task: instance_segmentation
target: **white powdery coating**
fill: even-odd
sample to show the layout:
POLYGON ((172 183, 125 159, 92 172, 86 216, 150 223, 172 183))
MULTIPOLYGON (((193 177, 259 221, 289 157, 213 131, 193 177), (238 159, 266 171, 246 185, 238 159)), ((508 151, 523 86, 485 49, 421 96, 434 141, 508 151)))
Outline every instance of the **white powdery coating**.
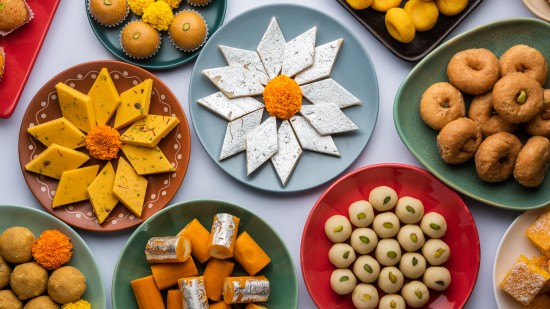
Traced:
POLYGON ((232 121, 245 115, 264 107, 264 105, 259 101, 251 97, 246 97, 230 99, 221 91, 200 99, 197 102, 201 105, 229 121, 232 121))
POLYGON ((296 115, 289 120, 302 148, 304 149, 336 156, 339 156, 339 152, 331 136, 330 135, 324 136, 320 135, 302 116, 296 115))
POLYGON ((331 77, 320 81, 311 83, 300 87, 304 97, 314 104, 318 104, 335 103, 340 108, 345 108, 356 105, 361 105, 361 101, 349 92, 334 80, 331 77))
POLYGON ((251 72, 242 66, 225 66, 227 67, 222 67, 203 70, 202 73, 208 77, 227 97, 232 98, 247 96, 253 96, 262 94, 264 89, 263 85, 255 80, 251 72))
POLYGON ((254 78, 263 85, 267 85, 269 78, 267 74, 260 58, 257 52, 221 45, 219 47, 223 54, 228 64, 231 66, 237 65, 242 66, 246 69, 249 70, 254 78))
POLYGON ((279 127, 277 139, 278 143, 278 151, 271 159, 272 163, 284 187, 285 186, 296 166, 302 154, 302 150, 296 137, 288 120, 284 120, 279 127))
POLYGON ((282 74, 291 77, 312 66, 314 59, 315 48, 317 27, 313 27, 285 44, 282 68, 282 74))
POLYGON ((275 17, 273 17, 257 48, 257 52, 270 79, 272 79, 280 74, 283 60, 283 54, 286 42, 275 17))
POLYGON ((343 42, 343 39, 338 39, 315 48, 313 65, 307 69, 300 73, 295 76, 295 81, 300 85, 302 85, 314 81, 329 77, 330 75, 341 46, 343 42))
POLYGON ((246 137, 249 132, 260 125, 263 112, 263 110, 257 110, 233 121, 228 123, 219 160, 223 160, 240 152, 246 150, 246 137))
POLYGON ((516 261, 500 286, 505 292, 509 294, 522 304, 528 305, 541 290, 546 283, 546 279, 541 275, 530 270, 530 269, 526 263, 516 261))
POLYGON ((249 175, 274 155, 278 150, 277 137, 276 118, 275 116, 271 116, 259 126, 248 133, 246 142, 247 158, 247 175, 249 175))
POLYGON ((326 104, 302 105, 300 112, 317 131, 322 135, 327 135, 357 130, 358 128, 338 107, 335 103, 328 103, 326 104))

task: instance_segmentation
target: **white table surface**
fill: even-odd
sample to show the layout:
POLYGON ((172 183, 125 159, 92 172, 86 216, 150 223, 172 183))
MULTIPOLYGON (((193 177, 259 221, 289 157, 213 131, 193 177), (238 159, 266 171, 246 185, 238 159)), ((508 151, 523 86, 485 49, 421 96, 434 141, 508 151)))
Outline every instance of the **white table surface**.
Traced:
MULTIPOLYGON (((91 60, 116 59, 97 40, 90 27, 82 0, 62 0, 60 4, 35 65, 14 113, 9 119, 0 119, 0 140, 3 144, 0 153, 0 204, 29 206, 39 209, 43 209, 27 188, 20 169, 17 150, 19 126, 28 103, 43 84, 59 72, 74 65, 91 60)), ((300 245, 302 230, 311 208, 329 184, 301 193, 289 195, 275 195, 252 189, 236 181, 225 173, 209 158, 191 128, 191 163, 181 187, 170 203, 198 199, 218 199, 244 206, 264 219, 272 226, 284 241, 292 256, 298 278, 299 290, 299 308, 315 308, 304 284, 300 266, 300 245)), ((414 65, 396 58, 334 0, 228 0, 226 21, 253 7, 270 3, 294 2, 316 8, 329 14, 349 28, 360 40, 370 55, 378 77, 380 100, 380 107, 377 124, 371 139, 363 153, 347 172, 370 164, 395 162, 423 167, 408 151, 397 134, 393 120, 393 101, 400 84, 414 65)), ((496 308, 492 285, 493 263, 499 242, 503 234, 512 221, 519 213, 495 208, 463 196, 470 209, 476 222, 481 242, 481 266, 476 286, 466 308, 496 308)), ((107 308, 111 308, 111 289, 112 275, 119 253, 134 229, 104 234, 77 230, 93 251, 101 270, 107 297, 107 308)), ((485 0, 452 33, 450 37, 495 20, 513 17, 535 17, 519 0, 485 0)), ((188 94, 188 83, 193 66, 192 62, 169 71, 153 72, 167 84, 180 100, 189 121, 188 94)))

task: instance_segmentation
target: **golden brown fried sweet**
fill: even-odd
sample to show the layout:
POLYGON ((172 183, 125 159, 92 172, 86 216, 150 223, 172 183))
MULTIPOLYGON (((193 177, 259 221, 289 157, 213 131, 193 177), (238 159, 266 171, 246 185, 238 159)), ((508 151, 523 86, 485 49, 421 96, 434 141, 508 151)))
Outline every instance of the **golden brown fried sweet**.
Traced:
POLYGON ((538 136, 532 136, 527 142, 520 152, 517 158, 513 172, 514 178, 521 184, 528 187, 538 187, 543 181, 550 163, 550 142, 546 137, 538 136))
POLYGON ((14 30, 18 28, 27 22, 31 17, 29 8, 25 0, 2 0, 2 6, 0 9, 0 31, 8 32, 14 30))
POLYGON ((484 94, 476 96, 472 100, 468 112, 468 118, 472 119, 480 128, 483 135, 488 136, 503 131, 513 133, 519 125, 511 123, 503 119, 494 108, 491 91, 484 94))
POLYGON ((48 279, 48 275, 47 270, 35 262, 27 262, 29 263, 20 264, 14 267, 10 277, 10 285, 11 289, 17 296, 20 300, 26 300, 43 294, 46 290, 46 286, 48 279))
POLYGON ((90 0, 88 4, 88 8, 91 15, 96 21, 103 25, 110 27, 114 26, 118 24, 123 21, 128 14, 129 8, 126 0, 90 0))
POLYGON ((520 123, 528 121, 532 119, 542 110, 543 100, 543 89, 537 81, 527 75, 520 73, 510 73, 500 79, 495 85, 492 91, 493 103, 495 109, 503 119, 513 123, 520 123))
POLYGON ((0 254, 7 262, 19 264, 27 262, 32 259, 31 249, 35 239, 34 234, 27 228, 15 226, 7 229, 0 235, 0 254))
POLYGON ((518 72, 527 75, 536 80, 540 85, 544 85, 546 81, 548 72, 548 66, 544 55, 537 49, 521 44, 513 46, 501 55, 499 62, 500 72, 502 76, 512 73, 518 72))
POLYGON ((446 163, 453 164, 457 164, 465 162, 474 156, 482 140, 482 136, 480 128, 473 120, 466 118, 460 118, 447 123, 439 133, 437 137, 437 145, 441 157, 446 163))
POLYGON ((49 295, 56 303, 64 304, 78 300, 84 293, 86 289, 86 279, 82 273, 77 269, 71 266, 64 266, 57 269, 53 272, 48 280, 47 289, 49 295))
POLYGON ((531 120, 523 125, 523 129, 529 134, 533 136, 544 136, 550 139, 550 89, 544 89, 543 94, 544 100, 542 110, 531 120))
POLYGON ((489 182, 501 182, 509 178, 512 174, 515 164, 516 159, 522 147, 520 140, 513 134, 506 132, 499 132, 488 137, 481 143, 475 155, 475 163, 478 176, 483 180, 489 182))
POLYGON ((482 47, 477 49, 469 49, 458 52, 451 58, 447 66, 447 76, 451 84, 463 92, 475 95, 482 94, 491 89, 500 77, 498 58, 489 50, 482 47))
POLYGON ((436 130, 441 130, 445 125, 454 120, 465 116, 465 105, 463 97, 459 90, 452 85, 446 82, 439 82, 432 85, 425 90, 422 96, 420 104, 420 114, 423 120, 427 125, 436 130))

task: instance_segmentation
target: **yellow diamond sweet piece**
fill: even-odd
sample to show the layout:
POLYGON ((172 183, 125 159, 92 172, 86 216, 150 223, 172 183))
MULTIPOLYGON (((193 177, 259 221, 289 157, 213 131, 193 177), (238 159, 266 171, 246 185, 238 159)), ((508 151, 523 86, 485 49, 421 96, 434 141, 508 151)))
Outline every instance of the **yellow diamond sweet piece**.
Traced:
POLYGON ((26 170, 47 176, 57 179, 60 179, 63 172, 69 170, 76 169, 88 160, 89 156, 80 152, 66 147, 55 144, 51 144, 49 147, 24 166, 26 170))
POLYGON ((56 191, 52 204, 52 208, 81 201, 89 199, 88 198, 87 188, 95 178, 99 169, 99 165, 94 165, 63 172, 56 191))
POLYGON ((174 171, 174 168, 157 145, 153 148, 124 144, 121 148, 126 157, 135 170, 140 175, 144 175, 167 172, 174 171))
POLYGON ((113 189, 113 193, 136 217, 141 217, 148 181, 142 176, 138 175, 132 166, 122 157, 119 159, 113 189))
POLYGON ((169 133, 179 122, 178 118, 174 117, 157 115, 148 115, 143 119, 137 121, 124 132, 121 136, 122 144, 130 144, 140 146, 149 147, 151 148, 157 145, 159 141, 169 133))
POLYGON ((95 116, 91 99, 88 95, 84 94, 73 88, 61 82, 55 85, 56 88, 62 115, 68 120, 73 123, 76 127, 85 132, 90 131, 96 124, 95 116))
POLYGON ((73 124, 65 118, 61 117, 29 128, 27 129, 28 133, 38 140, 47 147, 54 143, 71 149, 75 149, 84 146, 86 143, 86 136, 73 124))
POLYGON ((88 187, 87 191, 91 203, 99 224, 103 223, 104 221, 111 212, 118 202, 117 198, 113 193, 113 187, 115 179, 115 172, 110 160, 103 168, 93 181, 88 187))
POLYGON ((153 82, 150 78, 124 92, 120 95, 121 101, 120 105, 117 110, 114 124, 114 128, 118 129, 123 128, 138 120, 143 118, 148 114, 153 82))
POLYGON ((88 95, 92 100, 97 125, 105 125, 111 118, 120 104, 121 99, 107 69, 106 68, 102 68, 95 81, 88 93, 88 95))

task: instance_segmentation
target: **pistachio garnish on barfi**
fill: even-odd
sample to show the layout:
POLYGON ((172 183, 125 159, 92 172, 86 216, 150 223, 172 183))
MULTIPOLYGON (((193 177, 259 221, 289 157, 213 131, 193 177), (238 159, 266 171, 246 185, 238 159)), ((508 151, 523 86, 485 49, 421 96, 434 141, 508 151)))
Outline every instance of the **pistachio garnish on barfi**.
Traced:
POLYGON ((119 201, 117 197, 113 193, 113 187, 115 180, 115 172, 110 160, 103 168, 90 185, 87 190, 91 204, 99 224, 103 223, 119 201))
POLYGON ((85 163, 89 158, 89 156, 81 152, 62 146, 55 144, 51 144, 49 147, 24 166, 26 170, 40 174, 57 179, 60 179, 64 171, 75 169, 85 163))
POLYGON ((86 135, 81 132, 77 127, 64 117, 61 117, 35 126, 29 127, 26 131, 39 141, 46 146, 49 146, 54 143, 71 149, 75 149, 86 145, 86 135))
POLYGON ((151 79, 146 79, 141 83, 123 92, 120 96, 121 102, 117 110, 114 123, 114 128, 118 129, 123 128, 138 120, 143 118, 148 115, 153 82, 151 79))
POLYGON ((118 164, 114 182, 112 189, 114 195, 137 217, 141 217, 148 181, 142 176, 138 175, 134 169, 122 156, 118 161, 118 164))
POLYGON ((54 87, 56 88, 62 115, 76 126, 76 127, 85 132, 90 131, 96 124, 95 116, 91 98, 87 95, 61 82, 54 87))
POLYGON ((154 148, 138 146, 128 144, 124 144, 121 148, 124 154, 137 173, 140 175, 144 175, 174 171, 174 168, 170 162, 158 146, 155 146, 154 148))
POLYGON ((95 81, 88 93, 88 95, 92 100, 92 104, 93 106, 97 124, 102 125, 106 124, 114 114, 121 102, 121 99, 107 69, 106 68, 102 68, 95 81))
POLYGON ((147 115, 147 116, 131 125, 121 136, 122 144, 129 144, 147 147, 153 147, 157 145, 159 141, 171 131, 179 122, 178 118, 169 116, 153 115, 147 115))
POLYGON ((88 198, 87 188, 96 177, 97 173, 99 169, 99 165, 94 165, 63 172, 55 193, 52 204, 52 208, 89 199, 88 198))

